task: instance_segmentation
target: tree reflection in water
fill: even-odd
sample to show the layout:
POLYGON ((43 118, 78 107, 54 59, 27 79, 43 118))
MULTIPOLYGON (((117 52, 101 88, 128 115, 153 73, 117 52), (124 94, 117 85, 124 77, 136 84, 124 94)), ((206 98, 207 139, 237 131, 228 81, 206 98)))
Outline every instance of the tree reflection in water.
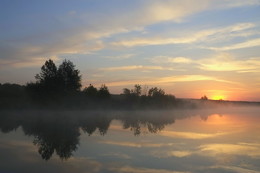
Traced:
MULTIPOLYGON (((39 153, 44 160, 49 160, 52 156, 54 152, 63 160, 71 157, 74 151, 76 151, 79 145, 80 129, 85 133, 86 133, 90 136, 96 131, 103 136, 106 134, 112 120, 118 120, 122 122, 123 129, 130 129, 135 135, 139 135, 144 132, 156 133, 164 129, 165 126, 174 123, 176 119, 183 119, 195 115, 188 112, 177 113, 164 111, 128 111, 114 112, 110 111, 106 112, 98 111, 94 112, 88 111, 26 111, 22 112, 10 111, 6 112, 2 111, 0 114, 0 129, 3 133, 7 133, 17 129, 19 127, 21 127, 25 135, 32 136, 34 137, 33 144, 37 146, 39 153)), ((205 115, 201 115, 202 119, 206 120, 208 116, 206 113, 205 115)))
POLYGON ((151 133, 156 133, 164 129, 165 125, 172 124, 175 122, 175 116, 165 113, 151 112, 146 111, 144 112, 137 112, 135 113, 131 112, 127 112, 121 115, 118 119, 121 120, 124 129, 131 129, 129 130, 133 131, 134 135, 140 135, 142 131, 142 129, 147 131, 151 133))

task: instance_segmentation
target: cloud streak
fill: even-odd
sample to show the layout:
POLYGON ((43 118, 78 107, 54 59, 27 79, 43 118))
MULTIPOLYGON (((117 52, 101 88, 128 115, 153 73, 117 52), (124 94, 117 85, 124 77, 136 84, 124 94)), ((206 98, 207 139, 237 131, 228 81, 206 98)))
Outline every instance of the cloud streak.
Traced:
POLYGON ((219 47, 207 47, 209 48, 205 47, 206 48, 211 50, 220 51, 225 51, 239 49, 249 48, 252 47, 256 47, 260 46, 260 38, 256 38, 258 39, 253 39, 240 43, 234 44, 229 46, 219 47))
MULTIPOLYGON (((135 38, 131 40, 123 40, 110 43, 114 46, 119 46, 130 47, 141 46, 158 45, 179 44, 189 44, 199 42, 206 42, 210 41, 217 40, 218 36, 220 36, 225 39, 229 38, 231 33, 236 32, 242 32, 241 35, 242 36, 246 35, 243 32, 243 31, 254 27, 255 25, 252 23, 240 23, 226 27, 213 29, 209 29, 200 31, 195 32, 197 33, 192 32, 187 35, 189 36, 181 37, 164 38, 160 37, 142 38, 135 38)), ((239 35, 234 35, 237 36, 241 36, 239 35)))
POLYGON ((144 78, 133 80, 126 80, 114 81, 110 81, 106 82, 107 85, 111 87, 116 86, 122 86, 138 84, 153 85, 160 85, 172 83, 182 82, 186 82, 203 81, 213 81, 227 83, 232 84, 236 83, 231 81, 220 79, 214 77, 202 75, 180 75, 178 76, 173 76, 163 77, 159 78, 159 77, 148 78, 144 78))
POLYGON ((215 166, 212 166, 208 168, 205 169, 209 171, 207 172, 217 172, 214 170, 220 171, 218 172, 223 172, 224 170, 224 172, 228 171, 228 172, 232 171, 230 172, 243 173, 257 173, 259 172, 251 169, 243 168, 236 166, 226 166, 219 165, 215 166))
POLYGON ((200 59, 194 60, 190 58, 184 57, 176 57, 160 56, 152 58, 150 61, 155 64, 181 64, 183 65, 188 64, 192 64, 194 68, 198 68, 205 71, 226 71, 247 72, 259 72, 260 70, 260 58, 258 57, 254 57, 244 58, 243 60, 239 60, 235 58, 232 54, 228 53, 219 53, 211 57, 200 59))
POLYGON ((149 147, 156 148, 160 147, 171 146, 175 144, 173 143, 153 143, 143 142, 137 143, 131 142, 127 142, 119 141, 121 142, 113 141, 102 141, 101 143, 112 145, 114 145, 126 147, 135 147, 133 148, 149 147))
POLYGON ((114 60, 120 60, 132 58, 132 57, 136 55, 134 54, 123 54, 123 55, 109 56, 104 56, 104 58, 106 58, 114 60))
POLYGON ((166 68, 159 66, 148 66, 138 65, 134 65, 132 66, 128 66, 112 67, 102 68, 99 70, 104 71, 122 71, 137 70, 173 70, 173 68, 166 68))
POLYGON ((212 133, 208 134, 204 133, 186 132, 168 131, 162 131, 161 134, 162 136, 173 137, 179 138, 192 139, 203 139, 212 138, 216 137, 231 134, 226 132, 212 133))
POLYGON ((183 172, 181 171, 172 171, 164 169, 157 169, 145 168, 135 167, 127 166, 124 166, 120 167, 116 167, 108 169, 114 172, 127 173, 134 173, 132 172, 139 173, 191 173, 188 171, 183 172))
POLYGON ((254 145, 256 144, 245 143, 241 143, 239 144, 210 144, 202 145, 199 147, 202 152, 209 154, 214 156, 222 154, 240 155, 245 155, 253 157, 257 157, 260 156, 259 145, 260 144, 254 145))
POLYGON ((188 64, 193 62, 193 60, 185 57, 176 57, 162 56, 158 56, 151 59, 152 64, 153 63, 160 64, 167 64, 171 63, 182 64, 188 64))
POLYGON ((260 71, 260 58, 251 58, 243 60, 236 60, 232 55, 223 53, 219 55, 214 58, 200 60, 198 63, 200 66, 199 68, 203 69, 201 70, 212 71, 236 71, 241 72, 249 70, 255 70, 260 71))
POLYGON ((180 158, 189 156, 195 153, 191 151, 181 150, 183 151, 178 151, 176 150, 172 151, 169 149, 168 149, 164 151, 162 150, 152 151, 151 154, 153 157, 159 158, 163 158, 178 157, 180 158))

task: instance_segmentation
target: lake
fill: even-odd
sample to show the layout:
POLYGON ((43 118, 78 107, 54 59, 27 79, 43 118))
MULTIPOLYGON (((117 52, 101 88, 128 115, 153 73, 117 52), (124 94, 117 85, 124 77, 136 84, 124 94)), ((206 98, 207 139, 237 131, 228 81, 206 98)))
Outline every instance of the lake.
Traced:
POLYGON ((230 108, 219 109, 175 110, 141 111, 79 111, 75 110, 65 111, 0 111, 0 173, 56 173, 60 172, 65 173, 113 173, 130 173, 134 172, 139 173, 254 173, 260 173, 260 107, 230 108))

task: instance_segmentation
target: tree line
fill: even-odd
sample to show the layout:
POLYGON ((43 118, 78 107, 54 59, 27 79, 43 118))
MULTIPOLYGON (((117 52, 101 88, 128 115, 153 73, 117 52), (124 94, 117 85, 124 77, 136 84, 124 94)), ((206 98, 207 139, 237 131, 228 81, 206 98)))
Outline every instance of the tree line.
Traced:
POLYGON ((174 95, 167 95, 163 89, 156 87, 149 88, 146 86, 142 86, 137 84, 131 89, 125 87, 120 95, 114 95, 110 93, 108 87, 104 84, 97 88, 91 84, 85 88, 81 89, 82 76, 80 72, 70 60, 65 60, 58 66, 49 58, 42 66, 39 73, 35 75, 35 82, 29 82, 24 86, 16 84, 0 84, 0 108, 7 108, 12 107, 19 108, 36 106, 44 108, 45 107, 58 107, 93 108, 113 108, 117 109, 120 108, 124 109, 141 108, 160 108, 173 107, 178 105, 181 101, 176 99, 174 95))

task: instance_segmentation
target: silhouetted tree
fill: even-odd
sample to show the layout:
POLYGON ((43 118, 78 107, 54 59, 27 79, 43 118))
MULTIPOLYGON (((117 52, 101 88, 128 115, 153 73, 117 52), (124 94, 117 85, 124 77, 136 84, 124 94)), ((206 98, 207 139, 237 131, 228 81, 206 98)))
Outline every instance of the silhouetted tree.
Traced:
POLYGON ((201 97, 201 100, 208 100, 207 96, 205 95, 201 97))
POLYGON ((100 116, 99 118, 98 116, 96 123, 98 124, 96 124, 99 131, 100 135, 104 135, 103 136, 106 134, 111 122, 111 119, 106 116, 100 116))
POLYGON ((141 96, 142 89, 141 85, 137 84, 135 86, 134 84, 134 89, 131 89, 131 90, 127 88, 125 88, 123 89, 123 93, 124 95, 128 95, 129 97, 129 95, 134 96, 141 96))
POLYGON ((30 95, 34 98, 38 99, 38 101, 51 100, 56 100, 60 98, 60 96, 62 96, 79 91, 81 86, 81 77, 79 74, 79 70, 75 69, 75 65, 70 61, 64 60, 57 70, 57 68, 54 62, 50 59, 45 62, 45 63, 41 68, 41 72, 35 76, 36 80, 35 84, 31 82, 26 84, 26 89, 30 95))
POLYGON ((153 87, 155 88, 151 88, 148 92, 148 96, 155 97, 161 97, 165 95, 165 94, 164 90, 160 89, 161 88, 153 87))
POLYGON ((83 92, 86 96, 91 97, 97 97, 98 93, 97 87, 96 89, 93 85, 90 84, 88 87, 84 88, 83 92))
POLYGON ((23 97, 25 93, 24 92, 25 87, 17 84, 3 83, 5 84, 0 84, 0 98, 7 97, 23 97))
POLYGON ((131 93, 130 89, 126 88, 123 89, 123 94, 126 95, 130 95, 131 93))
POLYGON ((43 85, 38 82, 34 83, 32 82, 30 82, 26 84, 26 91, 29 96, 35 100, 38 100, 42 99, 42 98, 45 94, 41 91, 43 91, 43 85))
POLYGON ((3 108, 23 108, 25 105, 26 107, 26 102, 28 101, 26 96, 25 87, 21 85, 16 84, 4 83, 5 84, 0 84, 0 109, 3 108))
POLYGON ((142 88, 141 85, 137 84, 134 86, 134 88, 133 93, 138 96, 142 96, 141 95, 142 88))
POLYGON ((45 62, 45 63, 41 68, 41 72, 35 76, 36 79, 38 83, 52 84, 56 82, 53 81, 57 80, 57 68, 54 62, 50 59, 49 60, 45 62))
POLYGON ((60 66, 59 65, 58 74, 59 77, 62 81, 62 87, 65 93, 66 92, 72 92, 79 91, 81 87, 81 75, 79 75, 80 71, 76 69, 75 70, 75 66, 71 61, 67 60, 64 60, 60 66))
POLYGON ((42 101, 43 98, 46 98, 53 99, 58 97, 55 97, 61 93, 61 89, 60 91, 62 85, 60 76, 58 75, 58 71, 56 66, 54 62, 51 60, 49 60, 45 62, 45 63, 41 68, 41 72, 35 76, 36 82, 37 83, 31 83, 33 82, 27 83, 26 88, 30 95, 35 98, 42 101))
POLYGON ((131 107, 134 102, 136 103, 136 101, 138 98, 137 93, 136 95, 133 89, 131 89, 131 90, 127 88, 124 88, 123 91, 124 99, 126 99, 125 101, 127 102, 124 104, 131 107))
POLYGON ((101 98, 110 98, 110 96, 111 96, 107 87, 105 84, 104 85, 103 83, 98 91, 98 97, 101 98))
POLYGON ((125 105, 130 108, 147 108, 151 107, 156 108, 164 108, 168 107, 169 108, 173 106, 176 102, 175 96, 171 95, 166 95, 164 90, 160 88, 154 87, 148 90, 148 88, 146 85, 143 90, 141 85, 136 84, 135 86, 134 84, 134 89, 129 90, 128 88, 124 88, 123 90, 123 94, 125 97, 125 105))
POLYGON ((95 131, 97 127, 95 123, 94 124, 92 119, 88 119, 88 121, 82 121, 81 126, 82 130, 86 133, 88 133, 89 137, 94 131, 95 133, 95 131))
POLYGON ((71 122, 71 117, 67 116, 63 111, 63 115, 61 119, 60 113, 55 112, 54 114, 48 113, 43 116, 38 111, 38 114, 32 114, 24 115, 22 121, 21 125, 23 130, 25 134, 34 137, 33 143, 38 147, 38 151, 41 156, 43 160, 49 160, 55 151, 58 156, 62 159, 67 159, 72 156, 72 153, 76 150, 79 143, 79 137, 80 135, 78 126, 74 123, 71 122))

